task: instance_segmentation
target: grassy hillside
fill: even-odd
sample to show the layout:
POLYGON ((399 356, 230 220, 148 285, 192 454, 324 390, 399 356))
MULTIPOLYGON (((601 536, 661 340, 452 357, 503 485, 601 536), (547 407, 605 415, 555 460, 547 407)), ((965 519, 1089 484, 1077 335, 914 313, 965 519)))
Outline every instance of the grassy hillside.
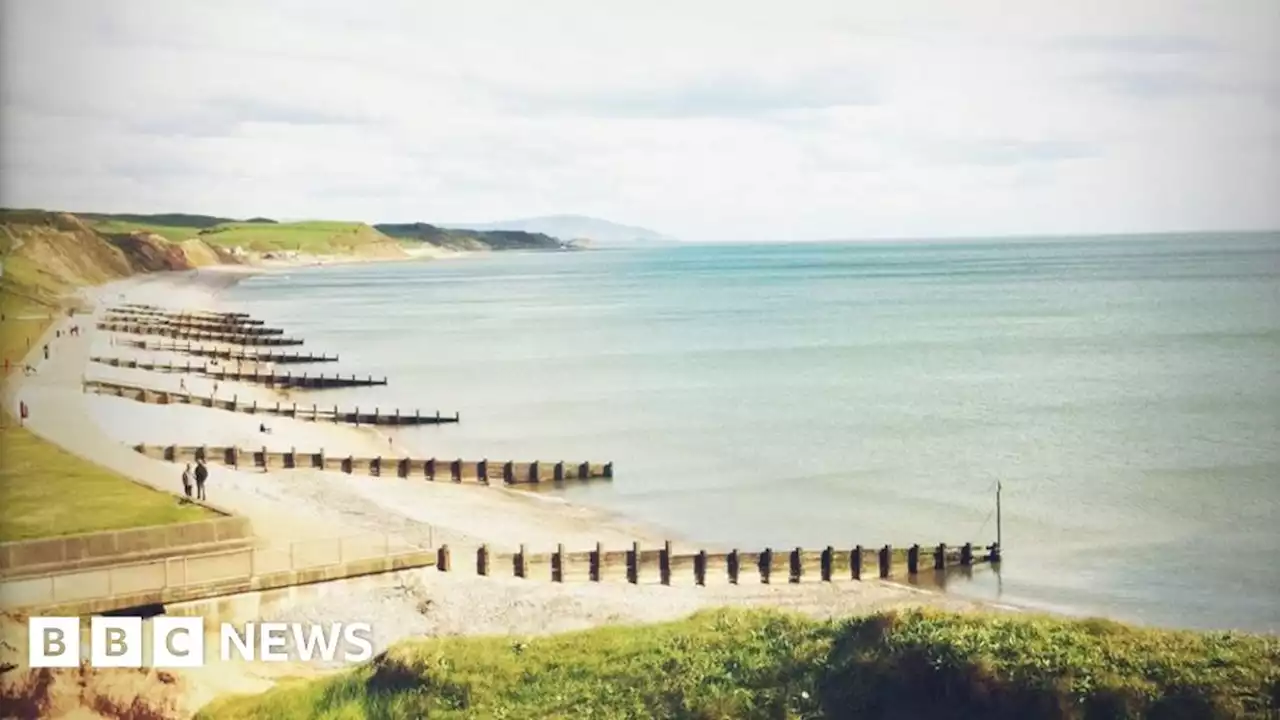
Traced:
POLYGON ((200 238, 209 243, 225 247, 240 247, 257 252, 280 251, 294 251, 307 254, 324 255, 348 254, 384 257, 404 255, 397 242, 364 223, 325 221, 306 221, 300 222, 266 224, 244 222, 226 223, 201 231, 200 238))
POLYGON ((1167 718, 1262 717, 1280 705, 1280 646, 1275 638, 1135 629, 1109 622, 909 611, 825 623, 774 612, 724 610, 701 613, 681 622, 639 627, 616 627, 538 638, 450 638, 404 643, 356 670, 318 681, 286 683, 261 696, 220 699, 200 714, 209 718, 343 717, 526 718, 1094 718, 1149 717, 1167 718))
POLYGON ((483 231, 463 229, 447 229, 424 223, 405 224, 378 224, 373 227, 387 236, 411 242, 425 243, 439 248, 458 251, 548 250, 558 250, 567 245, 556 238, 544 234, 519 231, 483 231))

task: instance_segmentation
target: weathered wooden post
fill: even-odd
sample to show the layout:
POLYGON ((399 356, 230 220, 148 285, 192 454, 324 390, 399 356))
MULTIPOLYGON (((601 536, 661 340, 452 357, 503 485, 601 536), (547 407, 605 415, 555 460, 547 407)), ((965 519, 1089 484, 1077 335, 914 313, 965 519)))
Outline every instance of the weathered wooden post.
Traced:
POLYGON ((834 549, 832 546, 827 546, 824 550, 820 562, 820 568, 821 580, 824 582, 830 582, 833 578, 833 571, 834 549))
POLYGON ((450 549, 447 543, 441 546, 438 551, 438 556, 437 563, 439 571, 447 572, 451 570, 451 556, 450 549))
POLYGON ((340 422, 339 408, 335 404, 333 413, 334 423, 336 424, 340 422))
POLYGON ((458 483, 462 483, 462 465, 463 461, 460 459, 456 459, 452 462, 451 469, 452 480, 458 483))
POLYGON ((488 476, 488 467, 487 458, 484 458, 477 463, 477 475, 479 480, 487 484, 488 476))
POLYGON ((318 454, 319 469, 323 471, 327 470, 327 464, 324 447, 320 447, 318 454))
POLYGON ((946 570, 946 555, 947 547, 945 543, 940 543, 937 547, 934 558, 934 568, 937 570, 946 570))
POLYGON ((424 467, 424 471, 427 481, 434 481, 436 473, 436 461, 433 457, 426 460, 424 467))
POLYGON ((665 540, 659 556, 659 572, 661 585, 669 586, 671 583, 671 564, 672 544, 670 540, 665 540))
POLYGON ((705 586, 706 582, 708 559, 707 553, 705 549, 700 549, 698 553, 695 557, 695 565, 694 569, 695 579, 696 586, 705 586))
POLYGON ((851 576, 853 580, 861 580, 863 567, 863 547, 858 543, 851 552, 850 562, 851 572, 851 576))
POLYGON ((239 470, 239 454, 238 447, 233 445, 229 449, 229 455, 233 469, 239 470))
POLYGON ((539 462, 536 460, 531 463, 529 473, 529 482, 536 484, 540 481, 539 462))
POLYGON ((518 552, 515 558, 515 572, 517 577, 522 578, 527 578, 528 570, 526 544, 522 543, 519 546, 518 552))
POLYGON ((740 560, 738 551, 735 547, 729 553, 726 559, 728 576, 729 582, 734 585, 739 584, 740 560))
POLYGON ((602 582, 604 556, 602 542, 596 541, 595 548, 590 557, 590 566, 589 570, 590 576, 590 580, 594 582, 602 582))
POLYGON ((291 446, 290 450, 286 458, 286 467, 289 469, 294 469, 297 467, 296 462, 296 447, 291 446))
POLYGON ((605 463, 603 471, 603 477, 610 480, 613 476, 613 464, 610 460, 610 462, 605 463))
POLYGON ((513 461, 507 461, 504 465, 503 476, 504 482, 507 484, 515 484, 514 465, 513 461))
POLYGON ((964 566, 969 566, 973 564, 972 543, 967 541, 962 547, 961 552, 961 564, 964 566))
POLYGON ((490 576, 490 562, 491 562, 489 546, 483 543, 478 550, 477 567, 478 576, 490 576))
POLYGON ((892 547, 887 544, 881 548, 879 555, 879 573, 881 578, 886 578, 891 576, 892 568, 892 547))
POLYGON ((791 552, 790 563, 790 582, 795 583, 801 582, 803 573, 802 558, 802 549, 797 547, 791 552))
POLYGON ((557 462, 554 468, 554 481, 560 482, 564 480, 564 464, 561 460, 561 462, 557 462))
POLYGON ((375 412, 373 418, 372 425, 376 426, 380 424, 380 407, 375 407, 375 412))
POLYGON ((767 546, 760 555, 759 562, 760 579, 762 584, 770 584, 771 579, 772 549, 767 546))
POLYGON ((354 455, 349 455, 345 463, 344 472, 353 475, 354 473, 354 455))
POLYGON ((562 583, 565 581, 565 556, 563 543, 558 543, 555 553, 552 559, 552 581, 562 583))
POLYGON ((382 458, 380 455, 370 459, 370 475, 376 477, 381 477, 382 473, 382 458))
POLYGON ((911 576, 918 574, 920 547, 918 544, 913 544, 908 550, 908 574, 911 576))
POLYGON ((315 422, 318 420, 318 410, 317 405, 313 403, 312 421, 315 422))
POLYGON ((359 408, 360 407, 356 406, 354 416, 354 423, 357 428, 360 424, 360 419, 359 408))
POLYGON ((627 581, 632 584, 638 584, 640 560, 640 547, 638 542, 633 542, 632 547, 628 552, 627 559, 627 581))
POLYGON ((584 462, 579 465, 578 479, 583 480, 589 479, 591 476, 589 462, 584 462))

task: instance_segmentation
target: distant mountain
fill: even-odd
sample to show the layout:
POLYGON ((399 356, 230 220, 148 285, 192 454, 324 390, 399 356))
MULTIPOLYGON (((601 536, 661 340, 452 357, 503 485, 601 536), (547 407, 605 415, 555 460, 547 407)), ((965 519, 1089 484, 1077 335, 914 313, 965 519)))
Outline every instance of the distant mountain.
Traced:
POLYGON ((402 224, 386 223, 373 226, 381 233, 400 240, 416 241, 442 248, 460 251, 550 250, 571 249, 571 244, 545 234, 510 230, 486 230, 446 228, 420 222, 402 224))
POLYGON ((623 225, 596 218, 574 215, 555 215, 511 220, 491 223, 479 223, 464 225, 449 225, 450 228, 480 230, 510 230, 544 234, 568 241, 586 240, 595 245, 647 244, 679 242, 675 238, 641 227, 623 225))

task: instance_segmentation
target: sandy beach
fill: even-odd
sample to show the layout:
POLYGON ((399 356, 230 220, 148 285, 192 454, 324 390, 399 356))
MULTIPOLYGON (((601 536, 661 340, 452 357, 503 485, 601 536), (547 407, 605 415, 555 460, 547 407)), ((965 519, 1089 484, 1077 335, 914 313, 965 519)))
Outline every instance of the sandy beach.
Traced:
MULTIPOLYGON (((505 488, 359 476, 306 470, 240 471, 214 465, 208 486, 211 503, 250 518, 261 546, 327 538, 385 534, 389 543, 426 547, 448 543, 462 554, 483 543, 510 552, 523 543, 533 552, 548 552, 561 542, 570 550, 592 549, 597 542, 621 550, 635 541, 656 548, 671 535, 607 512, 564 502, 554 497, 505 488)), ((924 604, 960 609, 980 607, 975 602, 874 580, 853 583, 698 587, 629 586, 625 584, 566 584, 427 571, 407 586, 378 590, 339 589, 311 602, 272 610, 287 619, 372 622, 378 650, 409 636, 552 632, 620 622, 640 622, 679 618, 702 608, 727 605, 774 606, 821 617, 924 604)), ((119 340, 144 338, 97 331, 90 316, 61 317, 49 331, 50 360, 40 360, 38 347, 31 360, 39 372, 31 377, 15 375, 5 387, 4 400, 14 413, 20 400, 31 406, 29 429, 69 450, 145 484, 172 493, 179 493, 181 465, 145 458, 128 447, 133 444, 231 445, 304 450, 323 448, 328 454, 393 455, 400 450, 383 434, 370 429, 271 417, 271 434, 259 433, 261 417, 184 405, 164 406, 81 392, 82 379, 112 380, 177 391, 182 382, 191 393, 213 394, 213 381, 193 375, 111 367, 88 359, 95 355, 163 362, 185 362, 189 356, 126 346, 119 340), (54 335, 78 324, 80 336, 54 335)), ((97 318, 111 305, 132 301, 188 310, 219 310, 218 293, 246 276, 243 269, 219 269, 139 277, 84 292, 97 318)), ((226 381, 217 388, 218 397, 265 402, 292 401, 278 392, 226 381)), ((219 688, 262 689, 259 679, 212 682, 219 688)), ((678 541, 677 549, 698 549, 692 541, 678 541)))

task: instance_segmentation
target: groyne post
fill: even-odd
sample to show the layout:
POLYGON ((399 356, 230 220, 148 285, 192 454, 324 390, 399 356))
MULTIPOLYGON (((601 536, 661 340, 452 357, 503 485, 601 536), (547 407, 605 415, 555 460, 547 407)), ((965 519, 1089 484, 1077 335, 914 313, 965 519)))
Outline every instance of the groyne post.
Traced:
POLYGON ((603 569, 603 547, 601 542, 597 541, 595 547, 590 556, 589 565, 589 576, 591 581, 598 582, 602 581, 603 569))
POLYGON ((437 564, 440 571, 447 572, 451 570, 451 553, 448 544, 442 544, 438 551, 438 555, 437 564))
POLYGON ((528 568, 526 546, 524 543, 521 543, 517 553, 514 558, 516 576, 520 578, 527 578, 527 574, 528 568))
POLYGON ((969 566, 973 564, 972 543, 967 541, 962 547, 960 561, 963 566, 969 566))
POLYGON ((771 584, 772 549, 767 546, 760 555, 759 562, 760 579, 762 584, 771 584))
POLYGON ((552 581, 562 583, 565 581, 565 556, 563 543, 558 543, 554 554, 552 558, 552 581))
POLYGON ((665 540, 659 556, 659 572, 661 584, 667 586, 671 585, 671 564, 672 544, 670 540, 665 540))
POLYGON ((707 567, 707 553, 705 549, 701 549, 695 557, 695 564, 694 568, 695 580, 695 585, 705 587, 706 583, 707 567))
POLYGON ((850 561, 851 577, 854 580, 861 580, 863 568, 863 547, 858 543, 851 553, 850 561))
POLYGON ((887 544, 880 549, 879 560, 879 574, 881 578, 887 578, 891 576, 892 551, 892 547, 887 544))
POLYGON ((627 561, 627 579, 630 584, 638 584, 639 569, 640 561, 640 549, 639 542, 633 542, 632 547, 628 552, 627 561))
POLYGON ((728 554, 726 559, 728 578, 729 582, 734 585, 738 585, 740 577, 740 559, 738 551, 735 547, 728 554))
POLYGON ((821 580, 824 582, 830 582, 833 578, 833 571, 834 549, 832 546, 827 546, 824 550, 821 558, 820 565, 821 580))
POLYGON ((790 582, 795 583, 801 582, 803 573, 802 556, 803 551, 800 547, 796 547, 791 553, 790 562, 790 582))
POLYGON ((946 555, 947 547, 945 543, 939 543, 935 551, 934 564, 934 570, 946 570, 946 555))
POLYGON ((490 572, 490 562, 491 562, 489 546, 483 543, 478 550, 477 567, 477 573, 481 576, 489 576, 490 572))

